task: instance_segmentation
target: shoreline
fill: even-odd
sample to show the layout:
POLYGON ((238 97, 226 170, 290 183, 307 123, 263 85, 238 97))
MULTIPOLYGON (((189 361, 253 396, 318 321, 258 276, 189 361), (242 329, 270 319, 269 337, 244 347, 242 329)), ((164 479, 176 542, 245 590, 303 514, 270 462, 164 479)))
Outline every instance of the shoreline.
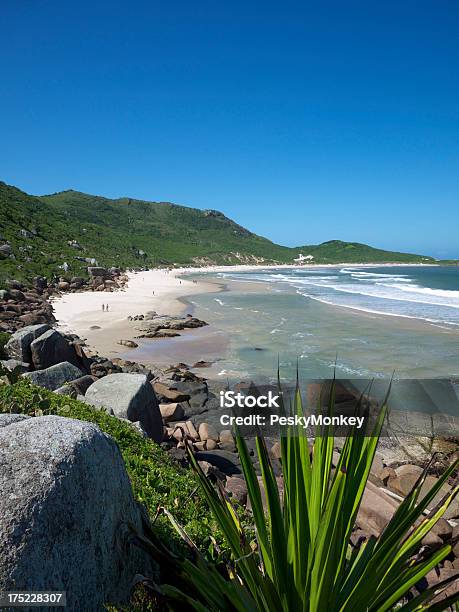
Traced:
POLYGON ((123 289, 109 293, 88 291, 69 293, 51 299, 57 323, 56 327, 61 331, 78 335, 81 339, 85 340, 89 349, 94 352, 109 357, 120 357, 126 353, 126 348, 118 344, 119 340, 132 340, 139 333, 137 329, 139 322, 127 320, 129 316, 144 314, 149 311, 154 311, 161 315, 179 316, 185 314, 189 306, 186 297, 198 293, 219 291, 217 283, 201 281, 195 282, 178 276, 187 273, 189 269, 180 268, 170 271, 159 269, 127 273, 129 280, 123 289), (108 311, 102 311, 102 304, 108 304, 108 311))
MULTIPOLYGON (((240 281, 199 278, 190 280, 190 275, 202 275, 225 272, 255 271, 268 268, 283 269, 305 269, 355 267, 367 267, 398 266, 433 267, 437 264, 344 264, 314 264, 298 265, 286 264, 275 266, 251 265, 192 267, 169 269, 160 268, 144 271, 127 273, 129 280, 123 289, 111 293, 86 291, 66 294, 51 299, 58 329, 66 333, 73 333, 82 338, 93 353, 112 358, 118 357, 138 362, 162 365, 183 361, 211 361, 223 356, 229 340, 221 330, 204 328, 197 330, 184 330, 178 338, 137 340, 139 321, 129 321, 128 317, 155 311, 160 315, 181 316, 193 311, 194 307, 187 299, 193 295, 229 291, 240 281), (119 344, 119 340, 136 340, 138 348, 129 349, 119 344), (109 304, 108 312, 102 311, 102 304, 109 304)), ((434 328, 441 333, 438 325, 424 320, 395 314, 377 313, 320 302, 326 307, 353 315, 389 320, 404 326, 428 329, 434 328)), ((253 281, 254 285, 264 284, 253 281)))

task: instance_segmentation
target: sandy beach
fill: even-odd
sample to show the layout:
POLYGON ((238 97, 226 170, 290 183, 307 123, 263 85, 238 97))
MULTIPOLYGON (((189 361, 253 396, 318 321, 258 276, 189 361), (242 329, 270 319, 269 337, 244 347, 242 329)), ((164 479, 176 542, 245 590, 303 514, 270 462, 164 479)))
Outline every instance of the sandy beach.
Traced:
POLYGON ((176 315, 185 314, 186 304, 179 299, 192 294, 219 291, 219 284, 200 281, 196 283, 179 276, 193 269, 176 269, 170 272, 161 268, 145 271, 128 273, 129 280, 124 289, 110 293, 89 291, 65 294, 53 300, 54 313, 58 323, 58 328, 67 333, 74 333, 86 340, 88 346, 94 351, 104 356, 113 357, 126 353, 126 348, 119 345, 118 340, 132 340, 137 334, 138 321, 128 321, 128 317, 154 310, 159 314, 176 315), (102 305, 108 305, 108 311, 102 311, 102 305))
MULTIPOLYGON (((138 333, 138 322, 128 320, 128 316, 154 311, 161 315, 184 315, 187 309, 185 298, 191 295, 222 291, 223 285, 217 282, 199 279, 194 282, 185 276, 189 274, 203 272, 210 273, 240 271, 252 271, 269 267, 260 265, 241 265, 230 266, 214 266, 194 268, 190 267, 178 268, 172 270, 158 269, 136 272, 128 272, 129 281, 122 290, 110 293, 86 291, 66 294, 52 299, 55 316, 58 322, 58 328, 67 333, 74 333, 86 340, 88 347, 95 352, 110 357, 125 355, 127 349, 118 344, 119 339, 132 340, 138 333), (102 304, 108 304, 108 311, 102 311, 102 304)), ((312 264, 308 265, 285 264, 275 265, 276 269, 312 269, 319 266, 312 264)), ((347 264, 326 264, 318 267, 337 268, 347 264)), ((376 264, 352 264, 353 266, 370 267, 376 264)))

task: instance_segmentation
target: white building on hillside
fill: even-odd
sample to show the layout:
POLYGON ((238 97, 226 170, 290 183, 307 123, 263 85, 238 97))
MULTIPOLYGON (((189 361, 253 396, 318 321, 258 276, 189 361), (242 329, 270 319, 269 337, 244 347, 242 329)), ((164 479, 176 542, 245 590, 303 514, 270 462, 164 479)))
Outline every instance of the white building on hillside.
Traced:
POLYGON ((306 262, 311 262, 314 258, 314 256, 313 255, 309 255, 305 256, 304 255, 300 253, 298 257, 294 259, 294 262, 297 263, 302 264, 306 262))

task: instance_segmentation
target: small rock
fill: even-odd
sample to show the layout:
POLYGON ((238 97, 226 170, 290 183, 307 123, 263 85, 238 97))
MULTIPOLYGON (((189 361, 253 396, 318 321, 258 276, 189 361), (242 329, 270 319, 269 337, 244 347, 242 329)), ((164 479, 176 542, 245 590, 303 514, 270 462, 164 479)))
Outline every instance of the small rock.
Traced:
POLYGON ((78 396, 79 394, 83 395, 87 392, 88 388, 98 379, 90 375, 86 375, 69 382, 68 385, 73 388, 78 396))
POLYGON ((375 476, 381 480, 382 480, 381 476, 385 468, 382 457, 377 453, 376 452, 371 468, 371 473, 375 476))
POLYGON ((123 340, 123 339, 116 342, 120 345, 122 345, 131 348, 137 348, 138 346, 139 345, 135 342, 131 340, 123 340))
POLYGON ((217 441, 219 437, 218 431, 211 425, 205 422, 204 422, 199 425, 199 431, 198 429, 200 439, 204 441, 211 439, 217 441))
POLYGON ((440 518, 434 526, 432 531, 444 541, 451 539, 453 529, 446 519, 440 518))
POLYGON ((227 475, 240 474, 242 473, 238 456, 236 454, 222 450, 215 450, 211 451, 205 450, 207 451, 199 452, 195 455, 199 461, 206 461, 210 463, 227 475))
MULTIPOLYGON (((409 492, 419 476, 424 471, 420 467, 412 465, 403 465, 395 469, 396 475, 396 479, 389 479, 388 486, 393 490, 401 495, 406 496, 409 492)), ((444 519, 454 519, 459 517, 459 501, 457 496, 451 503, 444 515, 444 519)), ((434 476, 428 475, 425 480, 420 492, 419 499, 422 500, 431 488, 437 483, 438 479, 434 476)), ((434 507, 451 489, 451 486, 445 483, 435 497, 432 502, 430 507, 434 507)))
POLYGON ((190 397, 189 395, 180 391, 176 389, 170 388, 165 384, 160 382, 153 382, 153 388, 156 395, 160 401, 163 399, 169 400, 170 402, 174 402, 178 403, 187 401, 190 397))
POLYGON ((159 404, 159 408, 164 422, 167 423, 171 421, 178 421, 184 418, 184 409, 180 403, 170 403, 168 404, 159 404))
POLYGON ((191 367, 196 368, 206 368, 211 367, 212 363, 210 362, 204 361, 202 360, 197 362, 191 367))
POLYGON ((369 535, 378 536, 388 523, 392 517, 399 504, 396 500, 372 483, 368 482, 363 495, 362 500, 356 522, 357 526, 369 535))
POLYGON ((199 435, 191 421, 184 421, 182 422, 171 423, 172 427, 172 435, 176 440, 181 441, 184 435, 189 438, 193 441, 199 441, 199 435))
POLYGON ((210 477, 208 476, 212 476, 220 480, 224 480, 225 476, 216 466, 206 461, 198 461, 199 466, 200 466, 203 471, 205 476, 210 477))
POLYGON ((396 476, 395 478, 389 479, 389 488, 404 497, 409 494, 419 477, 423 473, 423 469, 419 466, 406 464, 399 467, 395 470, 396 476))
POLYGON ((276 442, 271 448, 270 452, 272 457, 278 460, 282 459, 281 458, 281 447, 280 442, 276 442))
POLYGON ((232 430, 223 430, 221 431, 220 432, 219 439, 222 444, 230 443, 234 443, 233 435, 231 431, 232 430))
POLYGON ((231 476, 226 479, 226 483, 225 488, 228 493, 241 505, 245 505, 247 501, 247 487, 246 483, 244 479, 236 476, 231 476))
POLYGON ((384 467, 382 471, 380 473, 380 479, 386 487, 386 484, 387 486, 389 480, 394 479, 397 477, 396 473, 394 469, 390 467, 384 467))
POLYGON ((10 244, 2 244, 4 245, 0 245, 0 255, 2 255, 5 257, 7 257, 12 254, 12 248, 10 244))

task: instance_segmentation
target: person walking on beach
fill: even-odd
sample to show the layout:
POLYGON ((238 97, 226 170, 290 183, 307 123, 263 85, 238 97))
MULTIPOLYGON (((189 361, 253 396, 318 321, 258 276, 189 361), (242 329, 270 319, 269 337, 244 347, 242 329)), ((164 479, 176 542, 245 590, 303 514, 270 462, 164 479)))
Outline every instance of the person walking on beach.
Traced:
POLYGON ((107 313, 109 310, 109 306, 110 305, 106 304, 106 309, 107 313))
POLYGON ((105 306, 106 305, 102 304, 102 310, 105 311, 105 306))

